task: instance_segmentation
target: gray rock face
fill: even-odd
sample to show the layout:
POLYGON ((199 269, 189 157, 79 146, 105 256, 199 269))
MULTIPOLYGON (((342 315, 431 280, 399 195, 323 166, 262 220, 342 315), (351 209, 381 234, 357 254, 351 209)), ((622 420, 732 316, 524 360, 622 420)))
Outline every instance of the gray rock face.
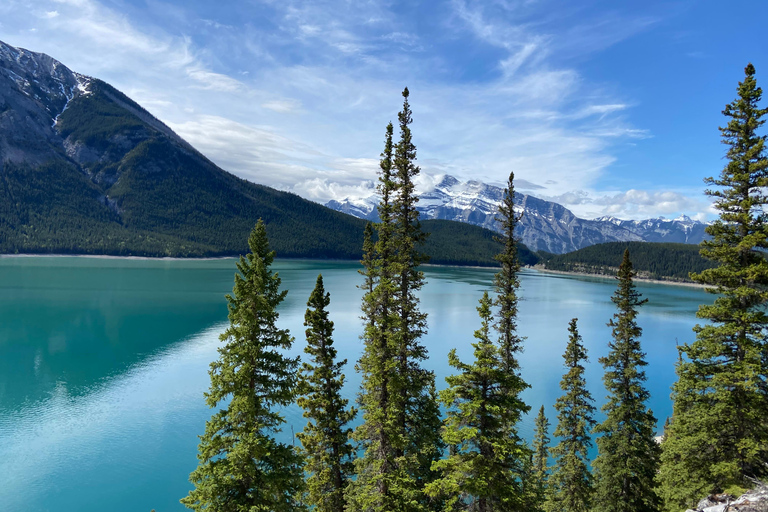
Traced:
POLYGON ((0 139, 0 169, 5 162, 38 164, 61 155, 62 141, 55 129, 57 119, 73 98, 86 93, 90 78, 73 72, 56 60, 46 55, 12 47, 0 41, 0 133, 8 134, 0 139))
MULTIPOLYGON (((599 243, 618 241, 637 241, 698 243, 703 239, 705 224, 685 217, 673 220, 660 218, 640 221, 628 221, 607 217, 591 220, 579 218, 562 205, 517 192, 515 199, 518 213, 522 214, 517 234, 526 246, 535 251, 541 250, 557 254, 561 254, 599 243)), ((438 184, 427 190, 421 190, 417 207, 422 218, 453 220, 477 225, 498 231, 498 224, 495 219, 498 205, 502 199, 503 189, 477 181, 462 182, 452 176, 446 175, 438 184)), ((374 194, 360 200, 329 201, 326 206, 367 220, 376 220, 377 216, 375 208, 378 199, 374 194)))
POLYGON ((768 512, 768 487, 764 484, 759 484, 756 488, 744 494, 738 498, 725 494, 711 495, 703 499, 699 502, 695 511, 690 509, 685 512, 768 512))
POLYGON ((130 99, 102 82, 72 71, 58 61, 44 54, 13 47, 0 40, 0 171, 6 163, 27 164, 33 167, 50 161, 65 160, 75 165, 97 185, 108 188, 119 179, 119 169, 109 165, 118 162, 142 142, 159 135, 167 137, 183 152, 208 161, 168 127, 130 99), (116 131, 94 146, 70 135, 65 138, 61 135, 59 118, 67 108, 92 99, 99 95, 127 114, 135 117, 139 123, 129 129, 116 131), (98 86, 99 93, 94 93, 98 86))

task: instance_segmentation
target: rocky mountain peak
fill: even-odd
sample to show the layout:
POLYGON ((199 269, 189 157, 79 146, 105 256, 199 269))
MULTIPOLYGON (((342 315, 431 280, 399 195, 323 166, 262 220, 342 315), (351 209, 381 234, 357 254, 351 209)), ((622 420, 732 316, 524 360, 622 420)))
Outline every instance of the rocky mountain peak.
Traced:
MULTIPOLYGON (((515 192, 515 211, 523 215, 517 233, 525 245, 532 249, 556 253, 568 252, 599 243, 618 241, 641 241, 698 243, 705 235, 704 224, 684 216, 674 220, 660 218, 635 221, 606 216, 591 220, 579 218, 562 205, 526 194, 515 192)), ((451 175, 445 175, 433 186, 418 191, 420 198, 417 208, 422 218, 453 220, 469 223, 492 229, 498 229, 496 218, 498 205, 503 198, 503 188, 475 180, 462 181, 451 175)), ((325 206, 372 221, 376 218, 375 206, 379 198, 373 193, 368 197, 329 202, 325 206)))

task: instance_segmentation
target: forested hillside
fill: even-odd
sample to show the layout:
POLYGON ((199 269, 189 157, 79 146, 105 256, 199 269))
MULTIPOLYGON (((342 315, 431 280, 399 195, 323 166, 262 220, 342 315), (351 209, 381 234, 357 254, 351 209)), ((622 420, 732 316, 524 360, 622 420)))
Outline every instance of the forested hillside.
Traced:
MULTIPOLYGON (((0 116, 0 253, 87 254, 186 257, 205 257, 243 254, 247 249, 247 236, 259 218, 265 220, 272 246, 280 257, 360 259, 365 221, 330 209, 292 194, 249 182, 220 169, 134 101, 105 82, 78 75, 45 55, 8 49, 9 58, 2 61, 10 71, 0 74, 0 104, 6 105, 0 116), (36 86, 37 82, 49 84, 45 91, 36 86), (44 75, 52 67, 56 74, 44 75), (26 82, 15 79, 22 75, 26 82)), ((498 248, 488 230, 451 221, 424 222, 424 230, 432 233, 425 250, 437 264, 493 265, 498 248)))
POLYGON ((551 270, 611 275, 615 274, 621 262, 624 250, 628 248, 636 271, 641 278, 682 281, 690 281, 689 274, 713 267, 712 263, 699 255, 699 247, 694 245, 671 243, 625 242, 613 242, 587 247, 564 255, 540 254, 543 268, 551 270))

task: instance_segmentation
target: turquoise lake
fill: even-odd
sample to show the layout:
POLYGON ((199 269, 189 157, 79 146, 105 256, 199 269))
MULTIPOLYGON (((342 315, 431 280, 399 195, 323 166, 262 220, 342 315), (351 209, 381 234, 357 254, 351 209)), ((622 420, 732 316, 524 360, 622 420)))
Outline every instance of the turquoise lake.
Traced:
MULTIPOLYGON (((208 364, 217 357, 218 337, 227 324, 226 293, 232 292, 234 260, 154 260, 58 257, 0 258, 0 510, 14 512, 183 511, 178 500, 189 492, 188 474, 195 468, 198 437, 211 413, 202 397, 209 384, 208 364)), ((524 271, 521 277, 519 330, 527 339, 521 361, 523 376, 532 387, 523 396, 534 412, 544 403, 553 430, 556 419, 552 405, 558 396, 569 319, 578 316, 580 332, 589 351, 588 384, 598 406, 604 402, 605 392, 598 358, 606 354, 611 329, 605 325, 616 309, 609 299, 616 287, 613 280, 524 271)), ((331 298, 330 315, 335 324, 335 342, 341 357, 348 358, 346 396, 353 400, 361 382, 353 367, 361 352, 360 289, 357 263, 279 259, 274 265, 289 292, 281 310, 280 323, 295 336, 294 352, 301 353, 304 345, 303 315, 318 272, 322 273, 331 298)), ((477 301, 491 285, 494 270, 450 267, 424 267, 427 283, 421 294, 422 310, 428 313, 429 334, 423 339, 431 357, 426 365, 436 373, 438 388, 445 387, 448 351, 455 346, 464 360, 471 359, 472 332, 478 328, 477 301)), ((652 407, 660 425, 671 412, 670 387, 675 379, 676 343, 692 342, 696 307, 714 298, 701 289, 638 282, 638 289, 648 301, 639 314, 652 407)), ((285 409, 288 422, 282 434, 287 442, 305 423, 298 408, 285 409)), ((521 425, 523 435, 532 437, 532 414, 521 425)))

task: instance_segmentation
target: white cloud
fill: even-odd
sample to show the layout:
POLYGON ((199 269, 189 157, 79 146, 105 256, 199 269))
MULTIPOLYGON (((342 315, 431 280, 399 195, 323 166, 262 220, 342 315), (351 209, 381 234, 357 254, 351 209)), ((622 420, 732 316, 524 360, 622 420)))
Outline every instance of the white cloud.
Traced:
MULTIPOLYGON (((468 32, 476 39, 501 50, 497 77, 477 82, 456 82, 439 78, 446 58, 430 54, 427 42, 407 27, 400 26, 386 3, 366 2, 346 10, 327 2, 271 2, 277 28, 262 30, 249 23, 236 27, 190 14, 191 26, 210 27, 204 44, 181 31, 132 22, 129 17, 93 0, 8 0, 0 5, 0 18, 17 31, 5 31, 6 42, 50 54, 74 70, 105 79, 147 107, 203 153, 225 169, 253 181, 288 190, 321 202, 368 194, 376 175, 386 122, 396 119, 402 86, 409 85, 414 113, 414 135, 425 180, 447 173, 461 178, 503 183, 512 169, 522 188, 571 202, 583 214, 617 210, 631 216, 654 210, 637 190, 624 197, 598 192, 601 177, 616 159, 611 150, 615 143, 653 135, 625 120, 632 102, 592 88, 574 67, 554 64, 550 57, 562 48, 562 40, 526 21, 525 15, 536 6, 530 2, 495 2, 493 8, 503 10, 503 16, 488 12, 484 2, 453 0, 453 15, 446 30, 452 37, 468 32), (59 13, 55 16, 29 16, 34 9, 59 13), (29 34, 31 25, 40 28, 39 34, 29 34), (290 45, 289 57, 279 52, 290 45)), ((628 36, 604 23, 591 28, 602 35, 583 30, 571 33, 584 51, 592 51, 628 36)), ((694 204, 648 192, 661 211, 694 204)), ((644 29, 649 20, 632 24, 630 33, 644 29)))
POLYGON ((203 89, 224 92, 233 92, 245 88, 241 82, 226 75, 205 70, 195 66, 186 69, 187 75, 198 83, 198 86, 203 89))
POLYGON ((624 192, 597 192, 593 190, 577 190, 554 196, 548 196, 544 198, 561 204, 572 210, 576 214, 585 218, 593 218, 608 215, 626 219, 642 219, 661 216, 677 216, 681 214, 686 214, 699 220, 706 220, 712 216, 711 201, 703 195, 702 191, 682 190, 678 191, 666 190, 645 190, 631 189, 624 192))
POLYGON ((262 103, 262 107, 273 111, 278 112, 286 113, 293 112, 297 110, 301 107, 301 102, 297 100, 291 99, 277 99, 262 103))

